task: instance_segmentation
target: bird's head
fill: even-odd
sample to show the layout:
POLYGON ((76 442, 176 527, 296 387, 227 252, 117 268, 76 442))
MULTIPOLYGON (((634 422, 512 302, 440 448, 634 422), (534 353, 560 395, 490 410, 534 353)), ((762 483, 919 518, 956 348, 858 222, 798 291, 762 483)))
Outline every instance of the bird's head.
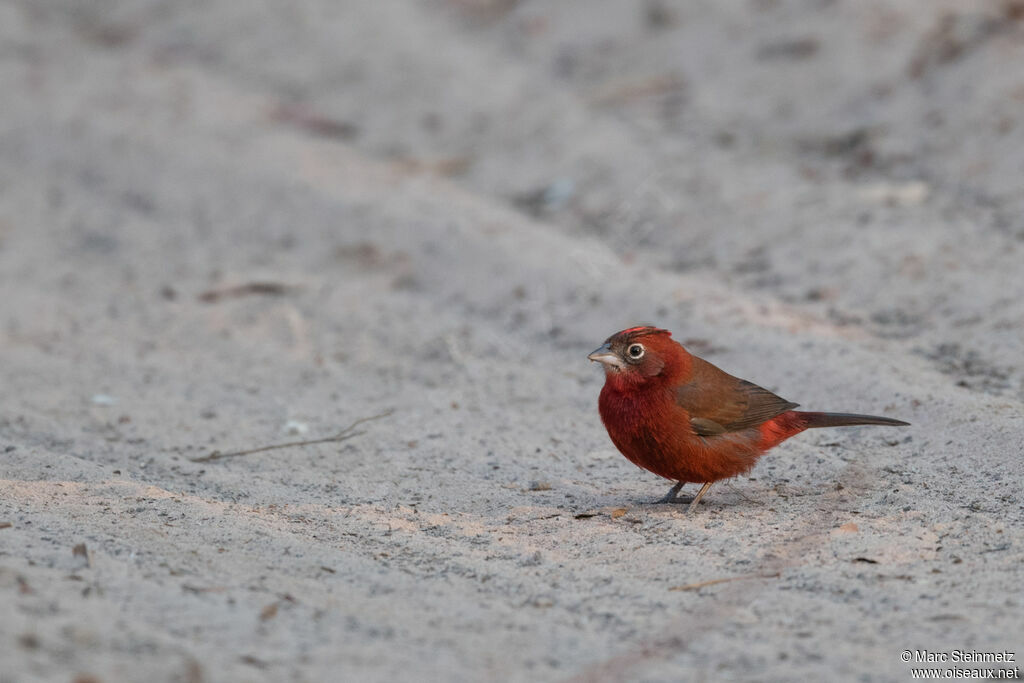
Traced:
POLYGON ((682 346, 673 340, 670 331, 654 327, 644 326, 623 330, 609 337, 603 345, 587 356, 590 360, 601 363, 605 369, 607 381, 622 386, 639 384, 655 378, 687 371, 689 355, 682 346))

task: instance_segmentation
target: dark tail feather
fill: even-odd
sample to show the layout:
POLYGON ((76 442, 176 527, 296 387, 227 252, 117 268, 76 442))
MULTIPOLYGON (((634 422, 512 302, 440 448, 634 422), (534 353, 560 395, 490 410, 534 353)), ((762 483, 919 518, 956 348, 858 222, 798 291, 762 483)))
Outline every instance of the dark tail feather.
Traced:
POLYGON ((798 413, 805 419, 807 428, 816 428, 846 426, 865 425, 906 426, 910 424, 900 420, 884 417, 867 415, 840 413, 806 412, 798 413))

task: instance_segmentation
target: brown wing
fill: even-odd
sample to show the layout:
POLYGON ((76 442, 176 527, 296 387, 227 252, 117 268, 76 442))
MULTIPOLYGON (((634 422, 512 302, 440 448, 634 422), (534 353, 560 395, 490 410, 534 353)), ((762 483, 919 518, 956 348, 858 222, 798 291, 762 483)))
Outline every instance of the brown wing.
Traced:
POLYGON ((693 376, 689 382, 676 389, 676 402, 689 413, 694 431, 699 435, 706 436, 743 430, 763 423, 778 415, 798 406, 753 383, 731 376, 713 365, 697 357, 693 357, 693 376))

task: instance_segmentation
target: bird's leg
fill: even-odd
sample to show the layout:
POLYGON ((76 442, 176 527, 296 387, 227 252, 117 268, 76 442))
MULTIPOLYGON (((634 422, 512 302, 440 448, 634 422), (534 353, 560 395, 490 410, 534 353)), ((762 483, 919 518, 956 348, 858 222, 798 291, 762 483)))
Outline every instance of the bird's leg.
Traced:
POLYGON ((676 502, 676 497, 686 482, 680 481, 672 487, 672 489, 662 498, 654 503, 657 504, 671 503, 676 502))
POLYGON ((694 497, 687 510, 687 513, 692 513, 701 499, 704 495, 709 489, 713 482, 706 482, 702 487, 695 497, 694 497))

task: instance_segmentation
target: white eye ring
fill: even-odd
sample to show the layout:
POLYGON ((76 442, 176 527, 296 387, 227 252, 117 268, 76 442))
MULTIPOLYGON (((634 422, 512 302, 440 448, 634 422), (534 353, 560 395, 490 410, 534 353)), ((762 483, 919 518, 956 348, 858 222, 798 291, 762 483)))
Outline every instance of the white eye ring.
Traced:
POLYGON ((637 360, 641 359, 644 355, 645 351, 644 347, 640 343, 636 343, 630 345, 627 349, 627 354, 630 360, 637 360))

